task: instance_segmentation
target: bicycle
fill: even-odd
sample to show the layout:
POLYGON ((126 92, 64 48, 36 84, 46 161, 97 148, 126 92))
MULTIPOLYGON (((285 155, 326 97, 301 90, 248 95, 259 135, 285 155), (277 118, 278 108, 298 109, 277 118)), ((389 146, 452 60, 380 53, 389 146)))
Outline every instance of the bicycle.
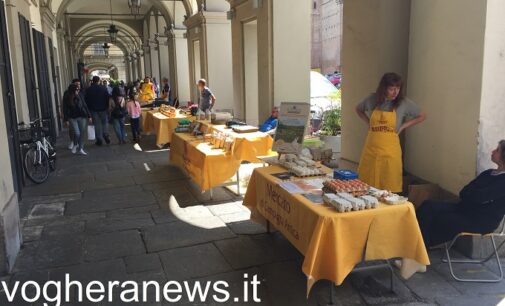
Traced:
POLYGON ((50 138, 45 134, 49 132, 43 125, 43 119, 37 119, 28 126, 21 123, 19 128, 20 140, 24 148, 23 167, 26 174, 29 179, 36 184, 40 184, 44 182, 48 179, 50 171, 54 171, 56 168, 56 152, 54 148, 51 144, 50 138))

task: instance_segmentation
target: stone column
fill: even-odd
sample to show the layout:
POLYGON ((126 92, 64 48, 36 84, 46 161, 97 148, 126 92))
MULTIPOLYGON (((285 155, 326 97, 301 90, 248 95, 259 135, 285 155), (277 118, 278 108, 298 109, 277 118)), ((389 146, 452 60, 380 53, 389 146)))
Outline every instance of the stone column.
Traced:
MULTIPOLYGON (((186 20, 185 25, 187 26, 190 70, 191 74, 190 80, 190 84, 195 84, 201 78, 207 79, 208 85, 216 96, 216 108, 221 109, 234 109, 233 94, 229 84, 233 84, 232 69, 231 24, 227 17, 226 12, 212 12, 202 11, 186 20), (199 46, 199 56, 195 51, 195 41, 199 46)), ((198 99, 198 93, 195 85, 191 89, 192 99, 196 102, 198 99)))
POLYGON ((167 35, 171 45, 170 56, 170 75, 169 79, 173 90, 173 98, 177 97, 181 103, 184 103, 191 100, 190 91, 190 86, 189 79, 190 81, 188 54, 188 43, 185 34, 185 30, 171 29, 167 35))
POLYGON ((69 75, 68 64, 66 58, 67 60, 67 50, 65 44, 65 32, 62 28, 58 28, 57 31, 58 54, 59 56, 60 78, 60 84, 63 89, 66 90, 68 84, 67 84, 70 76, 69 75))
POLYGON ((166 77, 170 79, 170 67, 171 69, 169 62, 169 42, 168 37, 160 37, 158 38, 159 42, 159 50, 160 72, 160 81, 161 83, 162 79, 166 77))
POLYGON ((278 105, 282 102, 301 102, 310 103, 310 85, 311 9, 311 4, 309 0, 302 0, 295 5, 289 0, 265 0, 261 1, 245 0, 229 0, 232 32, 232 59, 234 102, 234 108, 240 117, 261 122, 269 117, 272 106, 278 105), (257 36, 256 51, 253 43, 254 31, 257 36), (255 58, 257 62, 257 70, 253 68, 255 58), (246 56, 251 58, 250 62, 245 62, 246 56), (257 99, 255 107, 249 105, 257 99), (256 87, 251 85, 253 80, 257 82, 256 87))
POLYGON ((147 75, 151 76, 152 72, 152 59, 151 61, 152 51, 151 47, 148 43, 147 45, 143 46, 143 50, 144 68, 145 69, 142 78, 146 75, 147 75))
POLYGON ((138 71, 138 67, 136 53, 132 53, 128 56, 130 56, 131 65, 132 69, 132 73, 133 81, 135 81, 138 79, 139 79, 138 71))
POLYGON ((145 52, 139 51, 137 51, 136 54, 137 58, 138 72, 139 79, 141 79, 145 77, 146 72, 145 68, 144 61, 145 52))
POLYGON ((160 78, 159 57, 159 49, 158 45, 154 43, 150 43, 149 45, 150 53, 151 73, 150 71, 151 77, 156 77, 156 78, 160 83, 160 78))
MULTIPOLYGON (((18 195, 15 189, 14 177, 12 173, 15 160, 10 160, 9 140, 10 138, 6 131, 7 127, 3 118, 3 109, 0 115, 2 119, 0 123, 1 128, 0 135, 0 170, 2 174, 0 192, 0 275, 4 276, 11 272, 22 243, 22 238, 20 222, 18 195)), ((16 109, 18 116, 18 121, 24 120, 19 105, 26 105, 22 108, 26 109, 26 118, 28 118, 28 109, 26 101, 26 92, 23 101, 19 93, 21 92, 20 85, 25 91, 24 80, 22 71, 22 52, 19 51, 21 44, 19 32, 19 27, 18 10, 16 5, 24 5, 12 0, 7 0, 5 4, 6 6, 7 28, 9 39, 9 45, 12 67, 14 92, 10 94, 13 95, 16 101, 16 109)), ((2 91, 7 88, 0 88, 0 96, 4 97, 2 91)), ((17 171, 16 174, 21 177, 24 174, 17 171)), ((0 105, 9 102, 1 100, 0 105)))
POLYGON ((129 60, 129 58, 127 55, 125 56, 124 57, 125 71, 126 77, 125 82, 127 83, 131 81, 132 80, 131 73, 131 68, 129 60))

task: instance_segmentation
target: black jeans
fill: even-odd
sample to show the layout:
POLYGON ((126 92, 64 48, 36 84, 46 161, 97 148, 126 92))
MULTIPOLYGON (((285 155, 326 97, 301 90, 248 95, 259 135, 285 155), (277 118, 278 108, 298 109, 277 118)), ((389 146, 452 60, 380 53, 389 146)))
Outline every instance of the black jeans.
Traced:
POLYGON ((138 138, 140 134, 140 118, 131 118, 130 121, 132 133, 133 139, 134 141, 138 141, 138 138))

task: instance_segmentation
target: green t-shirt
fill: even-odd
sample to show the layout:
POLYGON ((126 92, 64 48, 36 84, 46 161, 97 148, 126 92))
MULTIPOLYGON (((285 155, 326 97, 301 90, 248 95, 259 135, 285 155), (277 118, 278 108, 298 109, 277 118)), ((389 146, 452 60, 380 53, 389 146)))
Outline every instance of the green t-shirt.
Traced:
MULTIPOLYGON (((408 98, 405 97, 400 103, 396 111, 397 122, 396 123, 396 131, 398 131, 403 123, 408 120, 418 117, 422 112, 420 107, 414 102, 408 98)), ((366 98, 358 105, 358 109, 366 113, 369 118, 371 117, 372 113, 375 108, 376 100, 376 94, 372 94, 366 98)), ((380 110, 385 111, 393 111, 393 105, 392 101, 386 101, 380 105, 380 110)))

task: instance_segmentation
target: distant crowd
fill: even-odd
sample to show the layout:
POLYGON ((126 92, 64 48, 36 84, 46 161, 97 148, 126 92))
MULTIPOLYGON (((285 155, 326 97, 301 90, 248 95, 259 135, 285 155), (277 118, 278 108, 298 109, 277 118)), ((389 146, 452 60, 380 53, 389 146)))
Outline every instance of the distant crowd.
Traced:
POLYGON ((138 80, 125 85, 124 81, 117 82, 102 80, 96 75, 91 80, 87 80, 83 88, 80 79, 74 79, 64 94, 61 112, 63 120, 69 129, 70 143, 68 147, 74 154, 87 155, 83 145, 85 132, 88 124, 92 124, 93 128, 89 129, 89 133, 94 130, 95 145, 100 146, 105 143, 110 144, 111 140, 108 132, 109 128, 109 123, 113 125, 119 144, 126 144, 125 120, 130 120, 132 140, 136 144, 140 138, 140 127, 141 105, 157 100, 172 101, 171 90, 167 77, 163 79, 161 86, 155 78, 146 77, 143 81, 138 80))

